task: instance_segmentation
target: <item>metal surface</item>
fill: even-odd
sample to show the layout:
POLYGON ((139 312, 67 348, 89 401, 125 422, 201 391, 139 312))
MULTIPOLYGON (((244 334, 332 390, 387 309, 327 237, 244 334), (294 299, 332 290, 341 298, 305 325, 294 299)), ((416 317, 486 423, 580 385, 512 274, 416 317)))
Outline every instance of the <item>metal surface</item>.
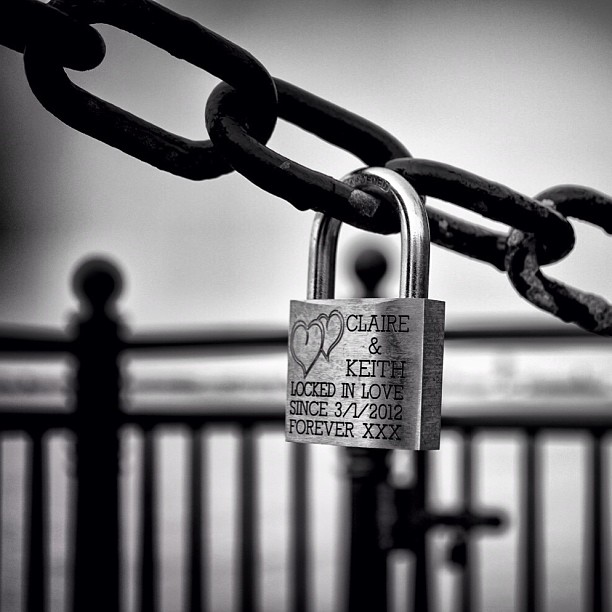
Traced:
POLYGON ((315 217, 310 236, 310 241, 308 267, 307 299, 324 299, 335 296, 335 276, 337 245, 340 230, 342 225, 341 220, 319 213, 315 217))
MULTIPOLYGON (((612 305, 602 297, 561 283, 546 276, 539 267, 542 263, 537 238, 533 233, 527 233, 514 229, 509 233, 506 260, 506 267, 509 279, 517 291, 531 303, 565 321, 575 323, 588 330, 598 334, 608 336, 612 335, 612 305)), ((537 198, 548 203, 550 208, 554 207, 563 214, 594 224, 609 234, 612 234, 612 210, 611 201, 608 196, 587 188, 574 186, 563 186, 549 189, 539 194, 537 198)))
POLYGON ((368 168, 347 175, 343 180, 360 188, 388 193, 395 203, 400 221, 402 239, 400 299, 367 299, 333 300, 334 286, 336 246, 341 225, 338 220, 318 215, 314 222, 309 251, 308 302, 291 301, 286 428, 286 438, 291 441, 386 449, 432 449, 439 448, 444 308, 443 302, 424 299, 427 295, 429 268, 429 236, 427 218, 420 198, 405 179, 385 168, 368 168))
POLYGON ((291 323, 286 436, 289 441, 391 449, 433 449, 439 446, 441 382, 443 303, 436 300, 415 299, 319 300, 291 303, 291 323))
MULTIPOLYGON (((206 104, 206 123, 211 139, 234 168, 256 185, 286 200, 299 210, 313 210, 326 213, 354 226, 383 233, 397 232, 400 226, 392 203, 354 188, 328 175, 308 168, 268 148, 251 133, 241 118, 246 102, 234 89, 222 83, 213 90, 206 104)), ((409 152, 395 137, 371 122, 285 81, 274 79, 279 97, 278 116, 354 154, 364 163, 371 166, 383 165, 393 158, 410 156, 409 152)))
POLYGON ((430 247, 430 236, 428 219, 422 202, 410 183, 394 172, 385 168, 366 168, 349 174, 341 180, 365 191, 371 190, 391 194, 399 217, 401 238, 400 269, 400 283, 399 296, 405 298, 428 298, 430 247))
MULTIPOLYGON (((408 182, 386 168, 365 168, 346 175, 342 180, 353 187, 364 190, 368 189, 382 192, 392 198, 400 224, 401 237, 400 270, 400 281, 399 296, 427 298, 428 293, 430 236, 428 220, 422 203, 417 193, 408 182)), ((334 296, 337 241, 342 223, 336 218, 318 214, 315 218, 310 238, 307 299, 327 299, 334 296)))
MULTIPOLYGON (((419 193, 434 197, 457 205, 499 222, 536 234, 538 239, 538 251, 543 263, 554 263, 569 253, 573 247, 575 239, 572 227, 566 218, 553 208, 502 185, 455 167, 435 161, 419 159, 396 159, 387 163, 387 167, 395 171, 408 180, 419 193)), ((505 250, 505 240, 503 234, 497 234, 501 255, 505 250)), ((498 268, 504 269, 503 259, 495 261, 498 268)))

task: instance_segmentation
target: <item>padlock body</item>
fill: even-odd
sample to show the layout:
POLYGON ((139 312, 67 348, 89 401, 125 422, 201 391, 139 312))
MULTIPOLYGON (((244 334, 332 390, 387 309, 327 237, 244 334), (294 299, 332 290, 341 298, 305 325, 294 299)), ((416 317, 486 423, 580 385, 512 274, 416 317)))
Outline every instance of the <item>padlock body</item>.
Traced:
POLYGON ((419 298, 375 299, 309 300, 291 302, 289 330, 287 400, 285 425, 287 441, 387 449, 431 450, 439 448, 441 421, 441 404, 445 303, 440 301, 419 298))

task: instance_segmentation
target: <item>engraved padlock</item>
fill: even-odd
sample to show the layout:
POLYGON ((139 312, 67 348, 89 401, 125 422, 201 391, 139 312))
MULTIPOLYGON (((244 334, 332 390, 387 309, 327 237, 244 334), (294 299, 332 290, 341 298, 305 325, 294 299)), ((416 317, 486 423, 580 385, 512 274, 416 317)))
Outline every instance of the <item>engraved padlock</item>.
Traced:
POLYGON ((367 168, 347 175, 343 180, 355 188, 386 192, 397 205, 401 228, 401 261, 400 298, 334 299, 336 248, 341 222, 334 218, 317 213, 312 230, 309 255, 308 292, 306 301, 291 301, 288 348, 288 377, 285 428, 287 441, 389 449, 431 450, 439 448, 445 304, 441 301, 428 299, 430 237, 426 210, 418 195, 406 179, 386 168, 367 168))

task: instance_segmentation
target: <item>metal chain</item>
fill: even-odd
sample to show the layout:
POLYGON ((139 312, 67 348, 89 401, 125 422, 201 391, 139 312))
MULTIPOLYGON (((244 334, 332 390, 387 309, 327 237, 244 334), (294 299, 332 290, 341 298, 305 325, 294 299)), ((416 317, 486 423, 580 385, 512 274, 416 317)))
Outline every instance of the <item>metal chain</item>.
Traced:
MULTIPOLYGON (((601 297, 564 284, 548 278, 541 272, 537 241, 535 235, 514 229, 508 235, 506 257, 506 268, 510 281, 518 292, 533 304, 565 321, 575 323, 587 330, 603 335, 612 335, 612 306, 601 297)), ((565 185, 548 189, 538 195, 537 199, 548 204, 564 215, 579 219, 598 226, 608 233, 612 233, 612 208, 610 198, 602 193, 583 187, 565 185)))
MULTIPOLYGON (((210 141, 193 141, 171 133, 101 99, 73 84, 63 70, 62 57, 54 53, 55 31, 45 27, 45 32, 35 37, 26 36, 24 56, 25 71, 32 91, 46 109, 73 128, 168 172, 196 180, 214 178, 232 171, 232 167, 221 158, 210 141)), ((273 80, 263 66, 247 51, 197 23, 148 0, 51 0, 50 6, 60 9, 83 24, 106 23, 128 32, 218 77, 246 95, 250 102, 243 118, 258 139, 267 141, 275 126, 277 97, 273 80)))
POLYGON ((612 305, 602 298, 545 277, 539 266, 557 262, 572 250, 576 238, 567 217, 581 219, 612 233, 612 197, 584 187, 558 185, 530 198, 504 186, 446 164, 411 157, 407 149, 396 138, 373 123, 289 83, 271 77, 263 65, 243 49, 201 25, 149 0, 51 0, 47 5, 37 0, 9 0, 0 27, 0 43, 24 54, 25 71, 32 90, 44 107, 70 126, 165 171, 194 180, 210 179, 235 170, 263 189, 285 199, 300 210, 318 210, 362 229, 380 233, 397 233, 399 226, 392 203, 294 162, 265 146, 279 117, 357 156, 366 165, 385 165, 408 179, 424 200, 428 195, 476 212, 511 227, 506 236, 427 206, 433 243, 490 264, 507 274, 514 288, 533 305, 600 335, 612 335, 612 305), (63 69, 90 70, 102 63, 106 47, 100 34, 90 25, 96 23, 106 23, 131 33, 223 80, 210 94, 206 106, 206 123, 211 141, 193 141, 170 133, 73 85, 63 69))
POLYGON ((68 14, 50 4, 44 4, 38 0, 8 0, 3 9, 4 18, 0 22, 0 43, 23 54, 27 41, 38 39, 46 34, 52 39, 53 54, 63 66, 81 71, 95 68, 102 62, 106 51, 105 44, 100 34, 93 28, 68 16, 68 14))

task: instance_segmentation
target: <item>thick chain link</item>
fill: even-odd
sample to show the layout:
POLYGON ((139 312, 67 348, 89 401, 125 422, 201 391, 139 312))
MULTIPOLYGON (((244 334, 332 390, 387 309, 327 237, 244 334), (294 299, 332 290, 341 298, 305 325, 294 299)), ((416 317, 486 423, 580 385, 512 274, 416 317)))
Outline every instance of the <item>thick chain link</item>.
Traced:
MULTIPOLYGON (((510 281, 518 292, 533 304, 565 321, 575 323, 588 330, 603 335, 612 335, 612 307, 606 300, 599 296, 564 284, 546 277, 540 270, 541 261, 538 252, 538 243, 534 234, 513 229, 508 236, 506 256, 506 268, 510 281)), ((563 215, 579 219, 598 226, 608 233, 612 233, 612 209, 610 197, 589 188, 566 185, 548 189, 538 195, 537 199, 552 206, 563 215)))
POLYGON ((62 66, 78 70, 86 70, 93 69, 101 63, 105 55, 106 49, 104 41, 98 32, 87 24, 72 18, 66 13, 51 4, 44 4, 38 0, 7 0, 7 4, 3 7, 3 18, 0 22, 0 43, 23 54, 27 42, 37 40, 45 36, 49 39, 53 49, 53 53, 62 66))
MULTIPOLYGON (((44 35, 27 39, 24 55, 26 75, 33 92, 46 109, 73 128, 168 172, 196 180, 214 178, 233 170, 217 152, 210 141, 193 141, 171 133, 101 99, 73 84, 63 69, 62 58, 54 53, 55 32, 48 28, 44 35)), ((275 126, 277 97, 273 80, 263 66, 247 51, 197 23, 148 0, 51 0, 50 6, 57 8, 84 24, 105 23, 126 31, 218 77, 249 98, 243 119, 258 138, 267 142, 275 126)))
POLYGON ((165 171, 194 180, 210 179, 235 170, 263 189, 285 199, 300 210, 318 210, 362 229, 380 233, 394 233, 399 226, 391 203, 294 162, 265 146, 279 117, 357 156, 366 165, 385 165, 408 179, 422 197, 430 196, 470 210, 509 226, 509 233, 496 232, 427 206, 433 243, 490 264, 506 273, 516 290, 531 303, 565 321, 569 321, 597 334, 612 335, 612 305, 602 298, 545 277, 539 266, 559 261, 573 249, 575 237, 567 216, 591 223, 612 234, 612 198, 582 186, 555 186, 531 198, 491 181, 443 163, 414 158, 396 138, 373 123, 293 85, 271 77, 262 64, 243 49, 201 25, 149 0, 51 0, 47 5, 37 0, 9 0, 0 29, 0 43, 24 54, 25 71, 32 90, 44 107, 70 126, 165 171), (105 42, 91 24, 106 23, 125 30, 223 80, 208 97, 205 120, 211 141, 193 141, 166 131, 99 98, 73 84, 63 69, 90 70, 101 64, 105 54, 105 42))

